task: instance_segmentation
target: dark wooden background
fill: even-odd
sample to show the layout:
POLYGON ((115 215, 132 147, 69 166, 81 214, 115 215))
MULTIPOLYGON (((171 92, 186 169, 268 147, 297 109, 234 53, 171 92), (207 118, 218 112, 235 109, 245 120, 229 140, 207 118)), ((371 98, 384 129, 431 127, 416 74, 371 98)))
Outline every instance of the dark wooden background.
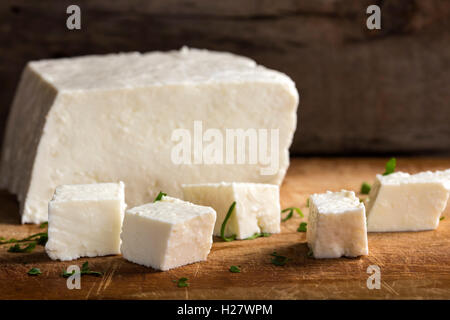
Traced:
POLYGON ((251 57, 261 64, 284 72, 293 78, 300 93, 299 126, 292 149, 295 154, 409 153, 450 152, 450 0, 328 0, 280 1, 242 0, 222 1, 200 0, 181 1, 165 0, 99 0, 95 1, 35 0, 1 0, 0 5, 0 139, 3 134, 6 119, 21 71, 28 60, 127 51, 143 51, 176 49, 184 45, 195 47, 229 51, 251 57), (382 9, 382 31, 367 31, 365 10, 369 4, 379 4, 382 9), (66 27, 66 9, 69 4, 79 4, 82 12, 82 31, 69 31, 66 27))

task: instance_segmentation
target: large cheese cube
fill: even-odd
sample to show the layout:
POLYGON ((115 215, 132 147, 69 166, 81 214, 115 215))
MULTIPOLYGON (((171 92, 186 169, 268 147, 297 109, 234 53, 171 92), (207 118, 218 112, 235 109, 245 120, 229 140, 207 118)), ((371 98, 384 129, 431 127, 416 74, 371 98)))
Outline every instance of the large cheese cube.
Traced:
POLYGON ((212 245, 212 233, 216 217, 214 209, 207 207, 195 205, 191 203, 169 197, 164 196, 162 200, 133 208, 126 211, 121 236, 122 241, 121 250, 123 257, 132 262, 164 271, 184 265, 206 260, 212 245))
POLYGON ((228 221, 225 230, 225 236, 229 236, 236 235, 236 239, 244 239, 260 232, 273 233, 280 233, 280 213, 279 188, 277 185, 250 183, 223 183, 212 183, 188 185, 182 185, 185 200, 201 205, 210 206, 216 210, 217 214, 217 218, 214 230, 214 235, 220 236, 222 224, 232 203, 236 201, 235 209, 228 221))
POLYGON ((311 195, 309 201, 310 209, 307 228, 307 242, 315 258, 337 258, 342 256, 353 257, 368 254, 368 247, 365 210, 364 204, 359 201, 354 192, 343 190, 339 192, 330 192, 311 195))
POLYGON ((17 195, 20 202, 23 223, 39 223, 47 220, 47 206, 56 185, 125 181, 127 202, 131 207, 152 201, 160 190, 176 197, 182 197, 181 183, 192 183, 222 181, 243 181, 281 184, 289 164, 289 148, 296 127, 298 96, 294 82, 285 75, 258 65, 250 59, 232 54, 185 48, 179 51, 145 53, 129 53, 79 57, 31 62, 26 66, 13 103, 6 132, 1 163, 0 186, 17 195), (211 145, 216 146, 217 153, 211 152, 211 145), (255 148, 259 152, 250 154, 255 148), (228 144, 228 150, 221 151, 228 144))
POLYGON ((63 261, 76 259, 85 256, 89 257, 120 254, 120 234, 124 212, 126 205, 124 199, 124 183, 119 183, 110 183, 79 185, 63 185, 56 188, 53 198, 49 203, 48 240, 45 249, 50 258, 54 260, 58 259, 63 261))
POLYGON ((426 172, 413 175, 401 172, 397 172, 385 176, 377 175, 369 196, 367 211, 368 231, 373 232, 415 231, 436 229, 439 223, 440 217, 446 206, 449 194, 440 176, 430 172, 426 172))

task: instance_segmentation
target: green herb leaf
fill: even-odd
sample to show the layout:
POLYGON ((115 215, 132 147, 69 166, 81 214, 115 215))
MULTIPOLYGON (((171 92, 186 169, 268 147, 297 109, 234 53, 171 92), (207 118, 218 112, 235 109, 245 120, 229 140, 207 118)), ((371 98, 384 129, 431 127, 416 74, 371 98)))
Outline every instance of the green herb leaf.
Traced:
POLYGON ((43 247, 46 243, 48 239, 48 233, 46 232, 42 232, 44 233, 40 233, 34 234, 23 239, 18 240, 13 238, 10 239, 5 241, 0 242, 0 245, 14 243, 33 242, 36 244, 43 245, 43 247))
POLYGON ((177 282, 177 286, 181 288, 184 287, 189 287, 188 278, 184 277, 183 277, 179 279, 174 281, 175 282, 177 282))
POLYGON ((305 222, 301 222, 297 230, 297 232, 306 232, 307 230, 307 223, 305 222))
POLYGON ((31 268, 28 272, 27 271, 28 275, 36 276, 40 274, 42 274, 42 273, 39 268, 31 268))
POLYGON ((274 251, 271 255, 271 256, 275 257, 271 259, 272 264, 273 264, 277 266, 284 266, 287 262, 289 259, 287 257, 279 255, 274 251))
POLYGON ((261 237, 268 237, 272 234, 269 233, 264 232, 260 233, 256 233, 253 235, 244 239, 245 240, 251 240, 261 237))
POLYGON ((309 203, 310 199, 308 198, 307 197, 306 206, 308 209, 310 205, 309 203))
POLYGON ((32 243, 26 244, 23 247, 19 244, 18 243, 8 249, 8 252, 17 253, 27 253, 31 252, 35 249, 36 245, 36 242, 30 242, 32 243))
POLYGON ((360 193, 363 194, 369 194, 371 189, 371 185, 366 182, 363 182, 361 186, 361 188, 360 193))
POLYGON ((88 272, 89 270, 89 266, 87 260, 86 262, 82 264, 81 270, 82 274, 84 272, 88 272))
POLYGON ((234 266, 234 265, 230 267, 229 271, 233 273, 240 273, 241 271, 239 267, 238 266, 234 266))
POLYGON ((75 275, 75 271, 73 271, 70 273, 69 273, 65 270, 63 270, 61 276, 65 278, 67 278, 73 275, 74 273, 75 275))
POLYGON ((292 218, 293 216, 294 211, 298 213, 299 216, 303 218, 304 216, 302 212, 299 208, 294 207, 290 207, 281 211, 281 213, 289 212, 288 213, 286 217, 282 219, 282 222, 284 222, 292 218))
POLYGON ((385 168, 385 172, 383 173, 384 177, 386 175, 392 174, 391 173, 395 172, 396 166, 396 158, 392 158, 386 163, 385 168))
POLYGON ((41 228, 45 228, 48 227, 48 222, 44 222, 42 223, 41 223, 39 227, 41 228))
POLYGON ((160 191, 156 198, 155 198, 154 202, 161 201, 163 197, 163 196, 167 196, 167 194, 160 191))
POLYGON ((228 242, 233 241, 236 239, 236 235, 233 235, 229 237, 225 237, 225 231, 226 225, 229 219, 235 208, 236 204, 235 200, 231 205, 226 215, 221 227, 221 237, 224 241, 228 242))
POLYGON ((440 221, 444 220, 445 218, 445 216, 441 216, 443 217, 440 217, 440 221))
POLYGON ((102 272, 92 271, 90 269, 87 261, 82 265, 81 270, 81 274, 84 275, 102 276, 103 274, 102 272))
MULTIPOLYGON (((95 271, 91 271, 89 267, 87 260, 86 262, 82 264, 82 266, 80 270, 80 274, 83 275, 101 276, 104 274, 101 272, 95 271)), ((63 270, 62 275, 62 276, 66 278, 71 276, 71 275, 75 274, 75 270, 70 273, 66 272, 68 271, 63 270)))

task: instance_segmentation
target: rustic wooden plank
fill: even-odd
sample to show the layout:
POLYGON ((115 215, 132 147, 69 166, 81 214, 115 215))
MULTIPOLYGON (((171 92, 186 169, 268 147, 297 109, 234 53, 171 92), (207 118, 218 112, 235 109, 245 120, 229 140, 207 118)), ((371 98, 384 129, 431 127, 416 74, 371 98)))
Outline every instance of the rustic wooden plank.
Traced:
POLYGON ((0 71, 0 139, 21 71, 28 60, 120 51, 143 51, 177 49, 184 45, 233 52, 251 57, 259 63, 286 73, 295 80, 301 96, 299 123, 292 149, 293 154, 369 153, 449 151, 450 132, 448 103, 450 95, 450 48, 450 5, 448 1, 432 0, 428 1, 392 0, 382 1, 382 31, 368 31, 365 27, 365 8, 374 2, 369 0, 246 1, 170 0, 146 1, 142 0, 120 1, 77 1, 82 9, 82 31, 68 31, 65 27, 65 10, 70 1, 51 1, 4 0, 0 4, 0 41, 2 45, 0 71))
MULTIPOLYGON (((298 216, 282 224, 282 233, 268 238, 227 243, 216 239, 207 261, 186 266, 165 272, 160 272, 131 263, 118 256, 83 258, 73 262, 56 262, 49 259, 41 247, 29 254, 8 254, 4 245, 0 249, 0 299, 168 299, 411 299, 448 299, 450 292, 450 221, 443 220, 436 231, 409 233, 369 233, 369 256, 355 259, 337 259, 315 260, 307 257, 306 235, 295 231, 301 220, 298 216), (67 290, 65 280, 60 275, 61 270, 71 264, 81 264, 88 260, 92 269, 106 272, 102 278, 82 277, 82 290, 67 290), (368 265, 380 265, 382 285, 381 290, 368 290, 366 286, 368 265), (273 250, 292 259, 282 268, 270 264, 270 254, 273 250), (189 278, 190 288, 177 288, 172 281, 182 277, 189 278), (44 273, 37 277, 30 277, 25 273, 32 267, 39 267, 44 273), (230 265, 240 265, 243 273, 234 274, 227 271, 230 265)), ((372 181, 375 174, 383 171, 386 159, 378 158, 301 158, 293 160, 281 191, 282 207, 299 206, 306 213, 305 201, 309 194, 329 190, 351 189, 358 190, 362 181, 372 181)), ((33 225, 19 225, 18 206, 13 197, 4 192, 0 196, 0 235, 6 237, 21 237, 43 230, 33 225)), ((398 169, 411 172, 450 168, 450 157, 442 158, 398 158, 398 169)))

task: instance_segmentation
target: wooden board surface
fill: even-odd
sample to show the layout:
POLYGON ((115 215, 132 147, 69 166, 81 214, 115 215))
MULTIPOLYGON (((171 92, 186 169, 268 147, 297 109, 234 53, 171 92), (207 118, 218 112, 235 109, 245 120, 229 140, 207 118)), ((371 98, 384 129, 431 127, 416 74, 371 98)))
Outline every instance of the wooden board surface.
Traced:
MULTIPOLYGON (((71 262, 56 262, 49 259, 41 246, 31 253, 7 253, 8 246, 0 246, 0 299, 381 299, 448 299, 450 295, 450 220, 444 219, 436 231, 409 233, 369 233, 369 256, 353 259, 336 259, 316 260, 307 257, 307 247, 304 233, 295 232, 301 220, 298 216, 282 224, 281 234, 249 241, 235 241, 227 244, 216 238, 207 262, 198 263, 165 272, 161 272, 131 263, 118 256, 111 256, 76 260, 71 262), (82 276, 81 290, 67 290, 66 280, 60 276, 61 270, 72 264, 80 265, 88 260, 92 270, 104 271, 104 277, 82 276), (378 265, 381 269, 381 290, 369 290, 366 285, 369 274, 365 271, 369 265, 378 265), (271 254, 274 250, 290 259, 286 265, 281 267, 271 264, 271 254), (190 287, 178 288, 173 281, 182 277, 189 278, 190 287), (39 267, 44 274, 36 277, 27 276, 27 271, 33 267, 39 267), (241 266, 242 273, 232 273, 227 270, 232 265, 241 266)), ((302 158, 293 160, 281 190, 282 207, 299 206, 306 214, 305 201, 309 194, 329 190, 352 189, 358 191, 362 181, 372 182, 375 174, 382 172, 387 159, 353 158, 302 158)), ((18 206, 14 197, 3 191, 0 195, 0 236, 19 238, 42 231, 37 225, 19 225, 18 206)), ((413 172, 450 168, 450 158, 399 158, 398 170, 413 172)))

